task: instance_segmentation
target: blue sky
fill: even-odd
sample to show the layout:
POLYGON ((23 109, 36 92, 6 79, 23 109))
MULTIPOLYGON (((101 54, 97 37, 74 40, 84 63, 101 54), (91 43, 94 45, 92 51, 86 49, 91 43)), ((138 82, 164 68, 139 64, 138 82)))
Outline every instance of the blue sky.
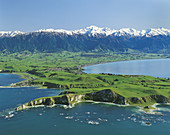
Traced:
POLYGON ((7 31, 9 30, 32 31, 40 29, 45 29, 50 28, 59 29, 61 28, 70 30, 83 28, 91 25, 95 25, 101 27, 108 27, 112 29, 116 29, 128 27, 138 29, 142 29, 164 27, 170 29, 170 0, 0 0, 0 31, 4 30, 7 31))

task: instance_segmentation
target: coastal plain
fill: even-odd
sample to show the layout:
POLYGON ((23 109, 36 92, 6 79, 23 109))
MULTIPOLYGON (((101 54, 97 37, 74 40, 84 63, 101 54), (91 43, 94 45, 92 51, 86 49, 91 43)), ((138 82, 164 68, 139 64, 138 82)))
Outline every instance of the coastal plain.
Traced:
POLYGON ((22 76, 25 80, 11 85, 11 87, 36 86, 44 88, 48 88, 65 89, 65 92, 62 92, 59 96, 49 97, 42 97, 29 102, 17 108, 17 110, 20 110, 38 105, 49 105, 60 104, 73 105, 80 102, 87 101, 96 101, 112 103, 124 105, 129 105, 140 106, 144 108, 144 110, 151 109, 153 108, 152 105, 156 103, 169 103, 170 99, 170 80, 163 78, 157 78, 149 76, 139 75, 116 75, 107 73, 95 74, 87 74, 83 72, 83 67, 94 64, 117 61, 128 60, 140 59, 161 58, 169 58, 169 54, 158 54, 136 53, 114 53, 110 52, 104 53, 74 53, 65 51, 61 53, 33 53, 26 51, 22 53, 6 54, 1 54, 0 59, 0 66, 1 72, 14 73, 22 76))

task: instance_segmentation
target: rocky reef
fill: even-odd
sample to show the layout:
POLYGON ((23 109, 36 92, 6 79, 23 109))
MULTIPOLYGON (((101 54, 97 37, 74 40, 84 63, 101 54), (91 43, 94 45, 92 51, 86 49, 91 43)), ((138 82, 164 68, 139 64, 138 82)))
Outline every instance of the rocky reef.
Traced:
MULTIPOLYGON (((128 105, 126 104, 135 105, 141 105, 147 103, 170 103, 170 97, 166 97, 162 95, 152 95, 145 97, 133 97, 127 98, 109 89, 104 89, 106 90, 103 90, 95 92, 82 94, 77 94, 73 92, 69 91, 65 91, 61 93, 60 94, 60 95, 53 97, 45 97, 39 98, 24 104, 16 108, 17 111, 22 110, 29 108, 40 106, 42 105, 47 106, 51 106, 59 104, 62 105, 73 105, 77 103, 89 100, 92 101, 106 102, 123 105, 128 105)), ((146 108, 145 106, 144 108, 146 108)))

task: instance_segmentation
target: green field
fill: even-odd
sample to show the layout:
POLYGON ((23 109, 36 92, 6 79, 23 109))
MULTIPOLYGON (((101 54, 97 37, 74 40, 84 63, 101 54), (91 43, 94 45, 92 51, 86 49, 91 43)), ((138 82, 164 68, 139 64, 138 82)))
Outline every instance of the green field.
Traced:
MULTIPOLYGON (((152 95, 160 95, 164 96, 168 98, 170 97, 170 79, 156 78, 149 76, 143 76, 135 75, 137 76, 127 75, 123 75, 101 74, 86 74, 82 72, 82 67, 86 65, 93 64, 108 62, 127 60, 143 59, 160 58, 166 58, 170 57, 170 55, 166 54, 157 54, 135 53, 115 53, 111 52, 103 53, 97 54, 99 53, 82 53, 84 52, 76 53, 71 52, 53 53, 31 53, 26 51, 22 53, 6 54, 1 54, 0 59, 0 68, 1 72, 5 72, 18 74, 22 75, 22 77, 26 79, 22 82, 12 86, 23 86, 27 85, 32 86, 38 86, 46 88, 57 88, 65 89, 76 94, 84 94, 99 91, 106 89, 109 89, 121 95, 126 98, 137 97, 146 97, 152 95)), ((149 104, 148 102, 143 105, 149 104)))

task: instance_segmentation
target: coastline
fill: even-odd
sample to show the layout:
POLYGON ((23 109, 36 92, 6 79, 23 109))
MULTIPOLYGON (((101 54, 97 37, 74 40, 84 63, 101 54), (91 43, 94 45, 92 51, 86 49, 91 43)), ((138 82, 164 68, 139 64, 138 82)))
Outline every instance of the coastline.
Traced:
POLYGON ((156 103, 151 106, 154 108, 147 110, 149 111, 144 111, 143 108, 142 108, 138 106, 139 107, 139 111, 142 112, 147 113, 145 114, 150 114, 163 116, 163 113, 159 111, 163 111, 165 110, 158 107, 156 106, 161 105, 166 105, 170 106, 170 103, 156 103))
POLYGON ((160 59, 170 59, 170 58, 142 58, 143 59, 139 59, 127 60, 123 60, 113 61, 103 62, 97 63, 93 63, 82 65, 80 65, 82 69, 89 66, 97 65, 110 63, 121 62, 131 61, 142 60, 153 60, 154 59, 154 60, 158 59, 162 60, 160 59))
MULTIPOLYGON (((133 105, 123 105, 111 103, 101 102, 97 102, 99 103, 110 104, 118 106, 133 106, 141 108, 139 107, 141 106, 133 105)), ((25 76, 23 75, 22 74, 13 72, 14 73, 6 73, 8 72, 4 73, 5 74, 12 74, 17 75, 21 78, 25 80, 22 81, 27 81, 27 79, 23 77, 25 76)), ((157 103, 151 106, 156 109, 148 109, 149 111, 147 112, 152 113, 153 113, 154 110, 157 110, 157 106, 156 108, 157 103)), ((17 86, 20 87, 35 87, 40 88, 43 86, 41 85, 35 85, 37 86, 34 85, 30 86, 26 85, 24 86, 17 86)), ((97 65, 96 63, 93 63, 89 64, 85 64, 84 66, 80 66, 82 67, 80 68, 85 67, 92 65, 97 65)), ((111 63, 116 62, 122 62, 120 61, 113 61, 109 62, 103 62, 97 64, 99 64, 111 63)), ((10 85, 10 86, 5 87, 7 86, 2 86, 3 88, 7 87, 5 88, 16 88, 14 87, 10 85)), ((137 60, 149 60, 149 59, 134 59, 137 60)), ((121 60, 124 61, 134 61, 132 60, 121 60)), ((157 58, 153 58, 151 59, 150 60, 154 59, 158 59, 157 58)), ((94 101, 89 101, 94 103, 96 102, 94 101)), ((161 59, 166 59, 167 58, 163 58, 161 59)), ((58 88, 53 88, 56 89, 58 88)), ((162 58, 158 58, 160 59, 162 58)), ((167 59, 169 59, 168 57, 167 59)), ((89 102, 88 100, 87 102, 89 102)), ((144 112, 146 112, 145 110, 144 112)))
MULTIPOLYGON (((92 63, 81 65, 76 66, 81 68, 81 70, 85 70, 83 69, 86 67, 96 65, 104 64, 118 62, 131 61, 142 60, 146 60, 161 59, 170 59, 170 58, 147 58, 149 59, 146 58, 142 59, 138 59, 130 60, 126 60, 112 61, 105 62, 93 63, 92 63)), ((19 83, 23 81, 27 81, 28 79, 24 77, 25 76, 21 74, 22 72, 4 72, 0 71, 0 75, 1 73, 4 74, 11 74, 21 76, 19 77, 23 79, 23 80, 19 82, 16 83, 19 83)), ((30 86, 26 85, 21 87, 40 87, 41 89, 41 85, 36 85, 30 86)), ((83 73, 88 74, 93 74, 91 73, 86 73, 83 71, 82 71, 83 73)), ((11 85, 11 83, 9 87, 13 87, 11 85)), ((24 73, 29 74, 25 72, 24 72, 24 73)), ((15 82, 14 84, 16 84, 15 82)))
POLYGON ((17 108, 15 108, 15 111, 21 111, 34 108, 39 108, 43 107, 52 108, 57 106, 58 107, 63 107, 65 109, 76 107, 77 104, 82 103, 88 103, 101 104, 114 106, 121 107, 133 107, 137 109, 134 111, 138 113, 141 112, 146 114, 157 115, 163 116, 163 113, 159 111, 164 111, 164 110, 156 106, 161 105, 170 105, 170 103, 156 103, 151 106, 154 108, 150 109, 147 109, 147 111, 143 109, 144 108, 140 106, 127 104, 123 105, 109 102, 96 101, 88 100, 83 101, 85 100, 81 101, 71 104, 67 105, 63 104, 59 104, 47 105, 40 105, 28 106, 24 109, 20 110, 17 110, 17 108))

